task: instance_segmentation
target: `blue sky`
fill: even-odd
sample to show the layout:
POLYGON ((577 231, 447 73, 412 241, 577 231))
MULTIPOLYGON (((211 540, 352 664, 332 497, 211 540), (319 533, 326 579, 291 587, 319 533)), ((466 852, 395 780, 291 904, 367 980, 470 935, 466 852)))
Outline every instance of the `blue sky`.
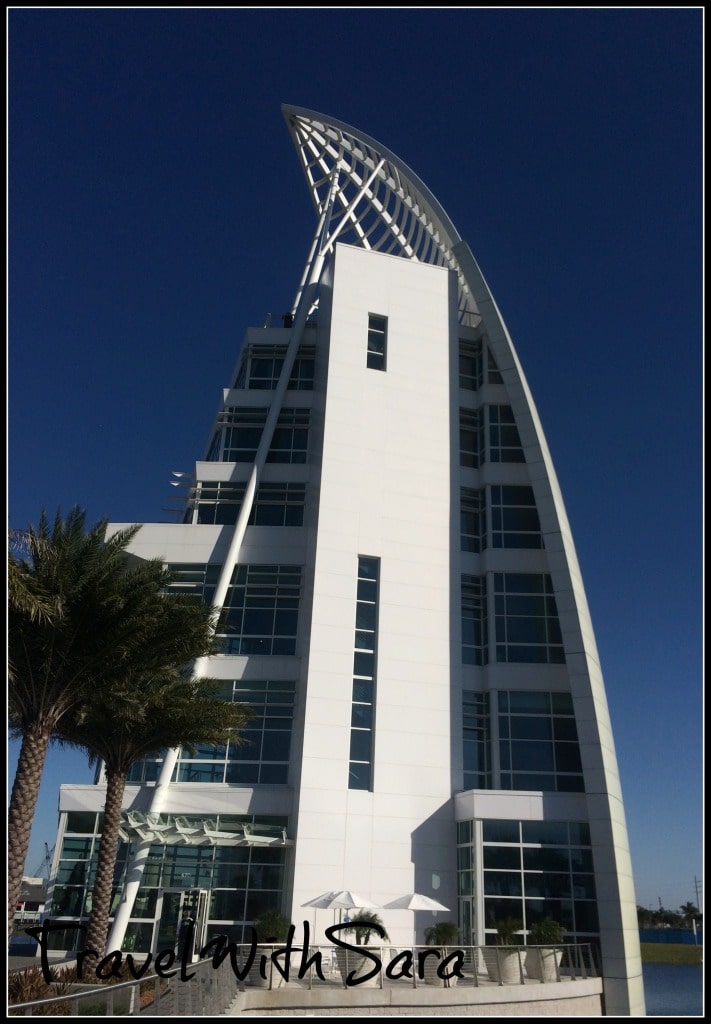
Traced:
MULTIPOLYGON (((190 470, 203 449, 245 330, 292 304, 315 225, 313 207, 279 108, 284 103, 306 107, 345 121, 391 148, 429 186, 475 254, 506 321, 533 393, 560 481, 581 564, 606 683, 626 807, 638 904, 674 908, 702 893, 702 550, 703 314, 702 265, 703 9, 389 8, 261 8, 11 9, 8 13, 9 130, 8 519, 13 528, 36 522, 42 509, 85 507, 89 523, 168 519, 171 471, 190 470)), ((26 870, 32 874, 55 839, 58 783, 92 780, 82 757, 54 751, 48 760, 26 870)), ((17 748, 10 743, 7 754, 12 778, 17 748)))

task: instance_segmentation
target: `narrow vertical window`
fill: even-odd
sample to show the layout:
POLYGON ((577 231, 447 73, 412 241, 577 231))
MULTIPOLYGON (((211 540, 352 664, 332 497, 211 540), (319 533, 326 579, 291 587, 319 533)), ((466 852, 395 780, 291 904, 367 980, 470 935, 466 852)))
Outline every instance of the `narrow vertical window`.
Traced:
POLYGON ((372 790, 372 778, 375 696, 376 682, 379 559, 360 556, 358 562, 358 576, 353 670, 352 705, 348 785, 349 789, 372 790))
POLYGON ((486 576, 462 575, 461 584, 462 663, 466 665, 484 665, 488 663, 488 631, 486 589, 486 576))
POLYGON ((502 405, 493 405, 488 407, 489 449, 489 458, 490 462, 507 463, 520 463, 526 461, 511 407, 502 405))
POLYGON ((482 420, 482 410, 476 410, 460 409, 460 466, 478 469, 485 459, 484 434, 482 420))
POLYGON ((491 789, 491 769, 489 715, 489 694, 470 691, 463 691, 463 755, 464 789, 491 789))
POLYGON ((460 495, 460 535, 461 551, 480 553, 486 546, 487 531, 485 491, 468 488, 461 488, 460 495))
POLYGON ((475 391, 479 389, 483 382, 482 343, 480 339, 472 342, 459 338, 459 388, 475 391))
POLYGON ((384 371, 386 367, 387 323, 387 317, 370 314, 368 320, 368 335, 367 364, 368 368, 384 371))

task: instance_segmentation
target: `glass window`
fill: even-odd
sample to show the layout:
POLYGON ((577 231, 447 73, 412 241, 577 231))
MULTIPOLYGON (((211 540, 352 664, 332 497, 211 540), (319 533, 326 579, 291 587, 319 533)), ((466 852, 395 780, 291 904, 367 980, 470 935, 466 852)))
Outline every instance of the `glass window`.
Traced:
POLYGON ((92 834, 96 832, 96 812, 70 812, 67 814, 66 827, 66 832, 92 834))
MULTIPOLYGON (((239 408, 228 405, 220 415, 220 429, 216 440, 211 446, 207 461, 241 462, 254 462, 268 414, 267 408, 239 408)), ((309 410, 302 408, 283 408, 280 412, 266 461, 270 463, 283 463, 302 464, 307 461, 309 421, 309 410)))
POLYGON ((460 409, 460 465, 469 468, 478 468, 484 460, 484 436, 482 426, 482 414, 481 410, 460 409))
POLYGON ((492 547, 497 548, 542 548, 543 544, 539 519, 532 488, 527 486, 491 486, 491 495, 492 547))
POLYGON ((459 388, 475 391, 483 385, 482 340, 470 341, 459 339, 459 388))
MULTIPOLYGON (((188 499, 185 521, 203 524, 232 525, 236 523, 243 501, 245 488, 243 483, 216 482, 202 481, 197 484, 188 499)), ((256 493, 249 519, 249 525, 299 526, 303 525, 306 485, 299 483, 261 483, 256 493)))
MULTIPOLYGON (((499 719, 500 784, 502 789, 580 792, 584 790, 582 766, 572 703, 553 700, 558 694, 517 691, 503 691, 498 694, 499 719), (559 707, 565 708, 567 716, 555 711, 559 707)), ((524 840, 535 842, 559 842, 562 836, 548 824, 532 823, 524 826, 524 840)))
MULTIPOLYGON (((277 386, 286 353, 286 346, 250 346, 243 355, 234 387, 265 390, 274 390, 277 386)), ((291 390, 309 390, 313 389, 315 350, 312 346, 301 348, 294 362, 288 386, 291 390)))
POLYGON ((494 573, 495 605, 496 657, 499 662, 563 663, 565 659, 551 578, 548 574, 512 573, 494 573))
POLYGON ((502 377, 491 351, 487 351, 487 368, 488 382, 491 384, 502 384, 503 382, 502 377))
MULTIPOLYGON (((240 743, 231 742, 221 758, 221 769, 224 768, 226 782, 241 784, 287 784, 290 755, 290 747, 295 698, 295 683, 286 681, 241 680, 229 683, 229 692, 226 687, 225 698, 247 705, 251 715, 248 727, 240 732, 240 743)), ((203 781, 223 781, 217 777, 203 781)))
POLYGON ((225 614, 216 631, 224 653, 237 654, 295 654, 301 584, 301 567, 278 565, 240 565, 235 568, 224 606, 225 614))
POLYGON ((503 405, 492 405, 487 407, 488 412, 489 448, 489 458, 490 462, 509 463, 519 463, 525 461, 520 439, 511 407, 503 405))
POLYGON ((471 691, 463 691, 463 755, 464 789, 485 789, 491 787, 490 743, 489 726, 489 693, 478 693, 471 691))
MULTIPOLYGON (((586 823, 558 821, 545 822, 484 820, 482 824, 483 909, 486 929, 490 931, 490 942, 497 923, 508 917, 521 920, 524 932, 547 915, 560 922, 566 930, 568 942, 584 941, 598 928, 592 854, 589 843, 583 847, 570 845, 581 832, 589 832, 586 823)), ((459 839, 460 845, 466 837, 460 822, 459 839)))
POLYGON ((488 348, 488 340, 485 336, 472 340, 459 338, 459 387, 462 389, 475 391, 482 387, 485 381, 485 366, 486 368, 486 381, 490 384, 502 384, 502 379, 493 356, 488 348))
POLYGON ((387 341, 387 317, 370 314, 368 320, 367 363, 368 368, 384 371, 386 367, 387 341))
POLYGON ((354 643, 353 682, 349 776, 349 789, 370 789, 372 781, 373 740, 377 653, 377 626, 379 563, 377 558, 359 556, 358 569, 355 636, 354 643))
POLYGON ((480 553, 486 546, 487 531, 485 491, 468 488, 461 488, 460 495, 460 528, 461 550, 476 553, 480 553))
POLYGON ((488 631, 486 585, 486 578, 482 576, 461 575, 462 664, 483 665, 488 663, 488 631))

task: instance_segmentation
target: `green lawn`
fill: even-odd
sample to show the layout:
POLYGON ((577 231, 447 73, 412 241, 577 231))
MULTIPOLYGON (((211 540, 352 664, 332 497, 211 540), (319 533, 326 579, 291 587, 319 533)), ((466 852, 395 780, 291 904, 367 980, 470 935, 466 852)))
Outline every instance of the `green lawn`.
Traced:
POLYGON ((660 943, 653 942, 649 943, 641 942, 641 959, 643 963, 688 964, 694 965, 702 963, 703 945, 660 943))

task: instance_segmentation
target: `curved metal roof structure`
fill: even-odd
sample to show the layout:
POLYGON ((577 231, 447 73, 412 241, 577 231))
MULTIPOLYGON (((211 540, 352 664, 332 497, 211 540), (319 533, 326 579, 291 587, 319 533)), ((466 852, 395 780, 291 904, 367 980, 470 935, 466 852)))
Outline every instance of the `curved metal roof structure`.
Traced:
POLYGON ((459 321, 475 327, 481 318, 456 250, 462 239, 443 208, 426 186, 408 166, 386 147, 346 123, 303 108, 283 105, 282 110, 299 158, 319 219, 328 216, 329 203, 334 202, 322 252, 331 252, 337 241, 451 269, 457 273, 459 282, 459 321))

